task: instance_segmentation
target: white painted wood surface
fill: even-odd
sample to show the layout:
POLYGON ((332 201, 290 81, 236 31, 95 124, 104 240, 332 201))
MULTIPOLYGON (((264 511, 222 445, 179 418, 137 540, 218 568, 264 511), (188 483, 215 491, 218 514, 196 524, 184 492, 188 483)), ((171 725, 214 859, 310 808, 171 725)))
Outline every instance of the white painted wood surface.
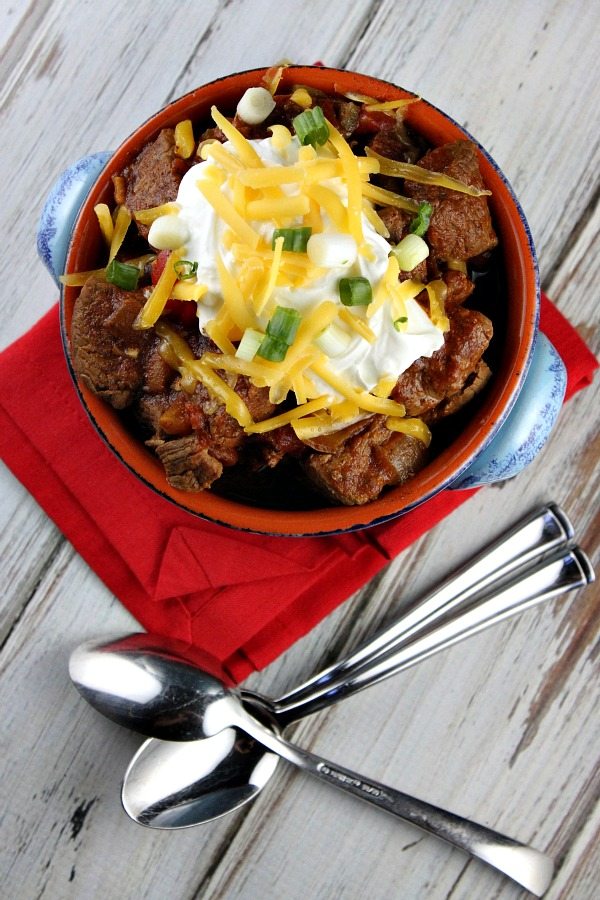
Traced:
MULTIPOLYGON (((55 300, 55 292, 33 249, 36 221, 47 190, 62 167, 87 152, 114 147, 132 128, 170 99, 218 75, 287 57, 299 62, 323 61, 384 77, 417 91, 461 121, 496 157, 522 199, 537 244, 544 287, 595 349, 599 349, 597 172, 599 119, 597 35, 600 21, 592 3, 561 0, 460 0, 456 2, 248 0, 119 3, 115 0, 5 0, 0 6, 0 104, 3 241, 2 347, 28 329, 55 300)), ((463 855, 282 766, 278 779, 253 806, 216 824, 184 833, 163 834, 137 828, 119 811, 119 780, 138 740, 94 714, 71 689, 65 669, 69 651, 85 637, 128 628, 132 620, 9 473, 2 469, 0 560, 4 589, 0 606, 1 790, 0 896, 9 900, 91 898, 305 900, 518 898, 525 892, 463 855)), ((597 642, 600 608, 597 588, 522 616, 301 724, 293 735, 304 746, 552 852, 559 870, 547 897, 592 900, 599 893, 599 739, 597 642)), ((502 487, 483 490, 250 683, 279 693, 337 656, 537 502, 552 497, 572 515, 580 542, 593 556, 598 544, 598 387, 577 396, 563 412, 550 443, 526 473, 502 487)))

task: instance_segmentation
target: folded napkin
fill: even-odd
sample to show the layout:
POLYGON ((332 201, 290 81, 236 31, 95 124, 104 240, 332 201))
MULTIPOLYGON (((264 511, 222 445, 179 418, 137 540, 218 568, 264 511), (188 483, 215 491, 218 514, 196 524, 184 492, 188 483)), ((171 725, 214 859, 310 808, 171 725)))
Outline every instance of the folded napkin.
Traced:
MULTIPOLYGON (((236 681, 265 666, 367 581, 390 560, 467 499, 474 491, 445 491, 408 514, 385 525, 340 536, 305 538, 269 537, 238 532, 202 520, 172 505, 133 477, 105 445, 91 425, 71 384, 62 349, 57 306, 0 356, 0 455, 89 565, 146 629, 193 643, 213 660, 213 671, 236 681)), ((567 398, 590 382, 597 362, 575 331, 550 302, 543 297, 541 326, 563 358, 568 368, 567 398)))

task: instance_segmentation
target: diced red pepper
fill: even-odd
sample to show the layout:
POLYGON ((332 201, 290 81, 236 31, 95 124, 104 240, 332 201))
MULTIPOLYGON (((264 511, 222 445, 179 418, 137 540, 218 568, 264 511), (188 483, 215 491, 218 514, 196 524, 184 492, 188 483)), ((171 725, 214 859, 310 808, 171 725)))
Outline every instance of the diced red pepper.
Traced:
POLYGON ((383 111, 379 110, 374 110, 370 111, 361 106, 359 114, 359 118, 357 127, 354 133, 361 134, 374 133, 380 130, 392 127, 394 123, 394 119, 383 111))
POLYGON ((170 254, 170 250, 161 250, 152 264, 151 269, 151 279, 153 286, 157 283, 164 270, 165 266, 170 254))

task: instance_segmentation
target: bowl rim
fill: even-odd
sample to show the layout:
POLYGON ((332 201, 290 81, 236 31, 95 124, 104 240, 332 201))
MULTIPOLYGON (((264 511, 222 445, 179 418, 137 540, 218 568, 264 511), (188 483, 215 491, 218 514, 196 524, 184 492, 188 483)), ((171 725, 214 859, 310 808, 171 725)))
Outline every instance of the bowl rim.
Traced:
MULTIPOLYGON (((114 441, 117 412, 78 381, 72 362, 70 347, 70 317, 76 289, 60 287, 60 331, 69 372, 81 402, 95 430, 114 455, 147 487, 183 511, 202 519, 240 531, 283 537, 317 537, 346 533, 380 525, 403 515, 452 485, 493 440, 515 404, 530 365, 539 324, 540 288, 537 258, 530 229, 521 206, 510 183, 490 153, 462 126, 449 115, 426 99, 420 98, 418 106, 439 128, 441 123, 475 144, 486 169, 484 180, 488 183, 490 176, 499 186, 508 205, 495 208, 495 219, 500 209, 509 218, 514 231, 512 237, 520 266, 519 285, 524 301, 520 338, 507 383, 497 386, 493 409, 500 412, 475 429, 472 422, 451 445, 405 485, 392 488, 374 501, 360 506, 329 506, 308 510, 282 510, 252 506, 224 498, 212 492, 187 493, 169 486, 159 462, 139 441, 125 439, 114 441), (426 479, 426 488, 415 497, 409 486, 413 481, 423 482, 423 475, 437 460, 443 460, 448 474, 426 479), (467 431, 467 442, 454 466, 444 460, 453 446, 464 442, 467 431), (407 495, 409 500, 399 504, 393 500, 407 495), (516 217, 505 212, 511 208, 516 217)), ((78 271, 70 265, 82 251, 83 233, 101 193, 108 189, 111 174, 119 172, 155 134, 170 124, 167 120, 179 120, 182 111, 199 102, 199 96, 211 94, 208 104, 215 101, 214 93, 219 85, 244 82, 238 93, 251 83, 258 83, 269 67, 259 67, 222 76, 196 88, 173 100, 145 120, 126 137, 112 154, 90 189, 75 219, 69 238, 65 271, 78 271)), ((329 91, 334 87, 333 75, 342 81, 358 79, 364 87, 366 82, 379 89, 377 97, 391 93, 395 97, 418 97, 414 92, 383 79, 331 67, 293 65, 284 70, 283 83, 297 75, 299 80, 307 74, 316 80, 330 78, 329 91)), ((499 196, 493 192, 493 205, 499 204, 499 196)))

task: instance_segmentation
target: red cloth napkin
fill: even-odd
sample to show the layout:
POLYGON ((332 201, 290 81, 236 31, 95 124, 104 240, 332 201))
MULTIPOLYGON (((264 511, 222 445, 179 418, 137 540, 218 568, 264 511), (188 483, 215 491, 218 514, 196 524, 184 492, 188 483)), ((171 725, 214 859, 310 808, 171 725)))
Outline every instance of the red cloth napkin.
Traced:
MULTIPOLYGON (((474 491, 445 491, 414 511, 388 524, 350 534, 321 538, 276 538, 242 533, 203 521, 175 507, 136 480, 101 441, 86 416, 71 383, 61 344, 57 306, 0 356, 0 452, 4 460, 102 580, 147 630, 191 642, 214 660, 213 670, 236 681, 265 666, 367 581, 390 560, 467 499, 474 491)), ((568 368, 567 398, 590 382, 597 362, 576 332, 548 300, 543 298, 541 327, 557 348, 568 368)))

